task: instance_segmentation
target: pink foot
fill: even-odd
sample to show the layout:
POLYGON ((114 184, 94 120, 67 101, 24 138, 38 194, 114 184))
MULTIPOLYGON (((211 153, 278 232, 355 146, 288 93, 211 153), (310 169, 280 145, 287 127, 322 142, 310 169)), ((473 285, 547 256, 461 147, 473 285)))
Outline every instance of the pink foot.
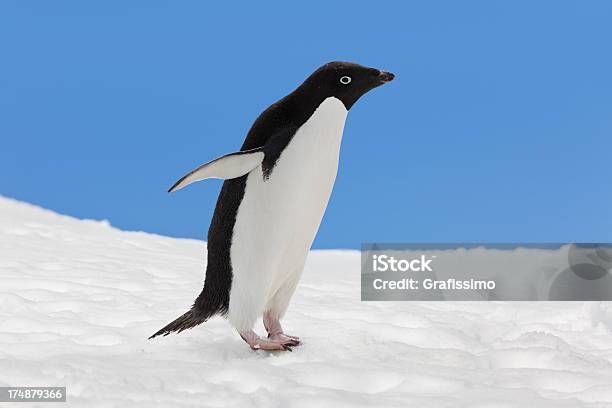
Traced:
POLYGON ((269 313, 265 313, 263 318, 264 326, 268 333, 268 339, 273 341, 288 342, 292 342, 292 345, 295 346, 300 345, 301 341, 299 337, 290 335, 284 333, 279 321, 278 318, 274 317, 269 313))
POLYGON ((294 340, 289 339, 287 340, 280 339, 276 340, 268 339, 263 339, 258 336, 253 330, 239 334, 245 342, 254 350, 268 350, 272 351, 276 350, 281 351, 292 351, 291 347, 296 345, 294 340))
POLYGON ((283 333, 278 333, 273 335, 269 335, 268 339, 274 341, 293 342, 294 347, 295 346, 299 345, 301 341, 299 337, 295 336, 288 335, 283 333))

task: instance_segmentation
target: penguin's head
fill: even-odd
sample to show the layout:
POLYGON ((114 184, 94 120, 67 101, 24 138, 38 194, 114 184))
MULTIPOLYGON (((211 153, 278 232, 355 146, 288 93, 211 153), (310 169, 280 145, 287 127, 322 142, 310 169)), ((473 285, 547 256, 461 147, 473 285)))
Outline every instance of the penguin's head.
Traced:
POLYGON ((351 108, 356 101, 363 95, 369 91, 394 79, 395 75, 392 73, 373 68, 366 67, 361 65, 349 62, 330 62, 320 67, 309 77, 306 80, 302 86, 315 94, 320 98, 335 97, 343 102, 347 110, 351 108))

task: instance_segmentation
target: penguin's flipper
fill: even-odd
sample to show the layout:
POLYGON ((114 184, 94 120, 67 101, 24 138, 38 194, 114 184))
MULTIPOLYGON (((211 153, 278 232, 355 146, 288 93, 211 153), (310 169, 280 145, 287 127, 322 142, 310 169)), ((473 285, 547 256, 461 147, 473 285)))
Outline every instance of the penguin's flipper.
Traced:
POLYGON ((178 190, 194 182, 210 178, 225 179, 233 179, 244 175, 248 173, 260 164, 263 160, 265 155, 261 147, 256 149, 248 150, 231 153, 220 157, 200 166, 188 173, 176 182, 168 191, 173 192, 178 190))

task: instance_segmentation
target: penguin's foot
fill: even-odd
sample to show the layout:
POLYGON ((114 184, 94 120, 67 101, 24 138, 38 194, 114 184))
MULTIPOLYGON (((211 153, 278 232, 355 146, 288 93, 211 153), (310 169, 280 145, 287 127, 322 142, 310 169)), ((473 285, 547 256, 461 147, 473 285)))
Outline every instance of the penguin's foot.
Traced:
POLYGON ((270 335, 269 334, 268 339, 272 341, 290 341, 294 343, 293 345, 296 346, 300 344, 301 342, 300 338, 296 336, 289 335, 282 333, 276 333, 278 334, 270 335))
POLYGON ((263 320, 264 326, 268 333, 268 339, 272 341, 285 342, 292 341, 294 346, 299 345, 301 341, 299 337, 290 335, 284 333, 282 327, 278 318, 274 317, 267 311, 264 315, 263 320))
POLYGON ((291 347, 298 345, 295 340, 289 339, 285 340, 279 339, 280 340, 264 339, 260 338, 253 330, 241 333, 239 333, 242 339, 254 350, 287 351, 292 351, 291 347))

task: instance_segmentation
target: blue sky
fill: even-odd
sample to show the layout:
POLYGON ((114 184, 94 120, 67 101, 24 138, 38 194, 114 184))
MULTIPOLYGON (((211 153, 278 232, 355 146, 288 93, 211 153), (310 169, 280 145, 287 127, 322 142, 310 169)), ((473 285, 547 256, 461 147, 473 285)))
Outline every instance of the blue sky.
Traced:
POLYGON ((205 238, 221 181, 205 181, 173 194, 165 193, 177 178, 200 163, 238 149, 253 120, 267 106, 295 88, 313 69, 330 60, 348 60, 394 72, 397 80, 366 95, 351 109, 345 130, 339 173, 335 189, 315 244, 319 248, 357 248, 363 242, 547 242, 612 240, 612 57, 612 2, 602 1, 452 1, 388 2, 322 1, 265 3, 120 1, 90 2, 4 1, 0 3, 0 139, 0 193, 81 218, 107 219, 116 227, 182 237, 205 238))

